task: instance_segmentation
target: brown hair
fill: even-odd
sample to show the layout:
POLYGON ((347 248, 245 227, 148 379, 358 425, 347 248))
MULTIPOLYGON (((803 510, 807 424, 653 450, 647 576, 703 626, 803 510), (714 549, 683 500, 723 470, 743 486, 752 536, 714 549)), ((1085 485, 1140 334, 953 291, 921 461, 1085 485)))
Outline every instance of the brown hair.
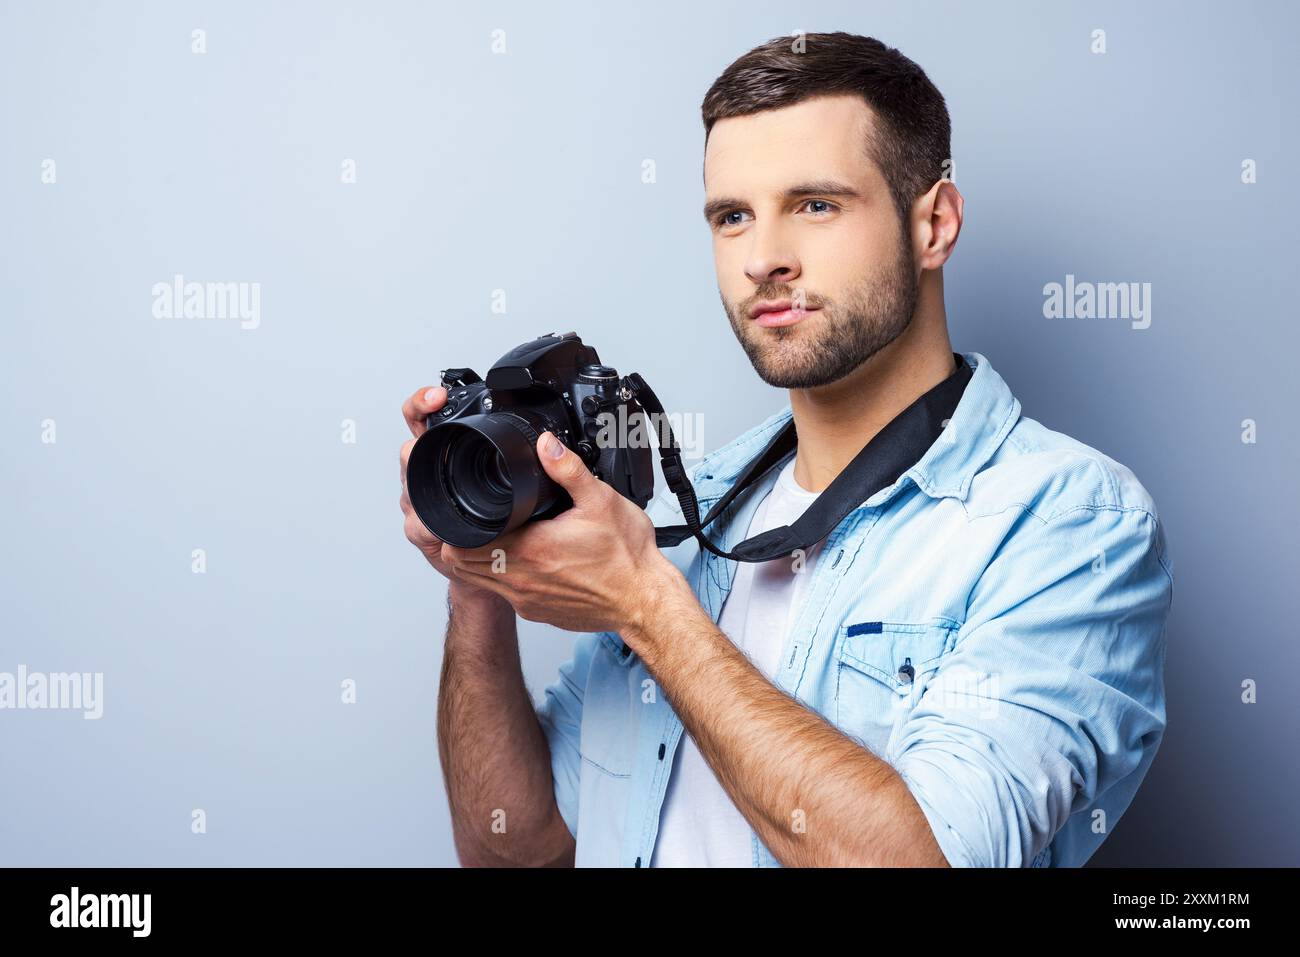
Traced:
POLYGON ((881 169, 903 222, 907 222, 912 202, 944 175, 944 162, 951 157, 949 115, 942 95, 919 66, 898 51, 873 38, 842 32, 774 38, 742 55, 725 69, 706 93, 701 110, 707 138, 717 120, 788 106, 819 95, 856 94, 863 98, 877 119, 877 129, 866 145, 868 155, 881 169))

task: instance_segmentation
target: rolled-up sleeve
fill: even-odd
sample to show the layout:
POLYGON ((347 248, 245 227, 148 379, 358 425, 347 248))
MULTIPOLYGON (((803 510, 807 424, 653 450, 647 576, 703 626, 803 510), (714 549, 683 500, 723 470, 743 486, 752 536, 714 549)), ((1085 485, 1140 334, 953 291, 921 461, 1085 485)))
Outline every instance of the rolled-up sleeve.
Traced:
POLYGON ((1165 729, 1164 687, 1165 627, 1174 583, 1161 527, 1153 512, 1143 508, 1077 507, 1046 521, 1028 513, 985 570, 972 593, 967 619, 954 645, 889 743, 889 757, 932 827, 938 845, 952 866, 1029 866, 1072 814, 1102 803, 1113 827, 1153 759, 1165 729))
POLYGON ((555 798, 561 814, 571 834, 576 838, 577 831, 580 772, 580 733, 585 689, 593 654, 600 637, 598 633, 583 633, 575 640, 573 657, 560 668, 557 680, 545 688, 544 699, 537 711, 540 724, 549 746, 555 798))

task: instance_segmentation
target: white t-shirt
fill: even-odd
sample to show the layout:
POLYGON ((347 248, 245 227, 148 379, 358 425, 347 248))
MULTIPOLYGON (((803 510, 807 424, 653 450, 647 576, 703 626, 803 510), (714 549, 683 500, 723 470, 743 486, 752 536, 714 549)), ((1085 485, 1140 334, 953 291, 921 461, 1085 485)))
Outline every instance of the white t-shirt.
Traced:
MULTIPOLYGON (((684 732, 675 753, 651 862, 651 867, 753 867, 750 826, 723 788, 690 735, 684 732)), ((814 560, 821 549, 821 542, 804 556, 802 568, 796 572, 795 556, 785 556, 760 563, 740 562, 719 619, 719 627, 769 680, 776 674, 790 624, 796 619, 814 560)), ((820 494, 805 490, 794 480, 794 457, 790 457, 770 491, 755 510, 746 538, 794 522, 820 494)))

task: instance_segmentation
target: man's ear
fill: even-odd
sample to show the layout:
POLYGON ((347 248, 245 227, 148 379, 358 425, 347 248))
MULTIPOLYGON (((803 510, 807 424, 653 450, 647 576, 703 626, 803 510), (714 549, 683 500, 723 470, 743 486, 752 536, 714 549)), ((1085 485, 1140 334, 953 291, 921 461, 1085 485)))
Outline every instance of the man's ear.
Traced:
POLYGON ((946 179, 939 179, 929 191, 914 202, 912 210, 913 243, 918 265, 922 270, 934 270, 944 265, 954 250, 963 220, 964 200, 954 183, 946 179))

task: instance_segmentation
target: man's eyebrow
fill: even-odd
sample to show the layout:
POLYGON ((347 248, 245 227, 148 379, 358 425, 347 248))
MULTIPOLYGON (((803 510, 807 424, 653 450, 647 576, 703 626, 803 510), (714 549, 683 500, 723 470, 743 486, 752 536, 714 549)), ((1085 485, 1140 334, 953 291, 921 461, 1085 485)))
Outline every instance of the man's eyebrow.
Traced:
MULTIPOLYGON (((803 183, 787 188, 783 194, 783 200, 788 201, 805 196, 832 196, 844 198, 860 198, 860 193, 849 185, 833 180, 821 180, 803 183)), ((711 222, 716 216, 726 210, 747 205, 745 201, 737 198, 724 196, 706 202, 703 209, 704 218, 711 222)))

